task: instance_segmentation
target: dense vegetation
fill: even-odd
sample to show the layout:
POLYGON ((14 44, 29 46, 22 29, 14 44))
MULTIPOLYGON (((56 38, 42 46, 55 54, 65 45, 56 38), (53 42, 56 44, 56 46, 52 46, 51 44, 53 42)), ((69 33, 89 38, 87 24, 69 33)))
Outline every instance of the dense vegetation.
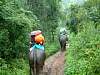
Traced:
POLYGON ((24 9, 26 8, 22 8, 24 7, 20 5, 25 5, 25 3, 20 4, 18 4, 22 2, 19 0, 21 2, 18 2, 18 0, 1 0, 0 3, 0 75, 18 75, 22 74, 21 75, 25 74, 27 75, 28 68, 26 71, 25 69, 29 67, 23 66, 26 64, 24 60, 22 59, 27 57, 26 56, 26 55, 28 51, 28 45, 29 39, 28 35, 30 31, 34 28, 36 28, 36 27, 38 23, 37 24, 37 19, 31 11, 28 11, 24 9), (18 61, 17 59, 18 57, 18 61))
POLYGON ((66 56, 65 71, 64 70, 65 75, 99 75, 100 73, 100 25, 100 0, 88 0, 86 1, 82 0, 85 2, 82 4, 75 4, 69 3, 69 6, 67 6, 66 2, 63 10, 62 6, 63 1, 67 1, 65 0, 0 0, 0 75, 28 75, 29 73, 28 57, 29 43, 30 37, 29 39, 29 34, 31 31, 39 29, 43 31, 43 35, 45 36, 45 48, 47 56, 47 57, 53 54, 58 51, 60 47, 59 48, 58 37, 57 37, 59 30, 59 28, 62 27, 68 28, 70 32, 69 43, 70 46, 66 52, 66 56))
POLYGON ((98 0, 90 0, 86 1, 82 6, 74 5, 73 5, 69 8, 71 9, 71 13, 66 16, 69 17, 68 20, 69 23, 67 23, 67 26, 68 24, 72 33, 70 35, 69 42, 70 46, 67 51, 66 58, 65 75, 100 75, 100 1, 98 0))
POLYGON ((43 36, 44 34, 46 42, 45 44, 47 57, 57 52, 59 44, 57 45, 54 44, 59 41, 55 39, 56 35, 55 29, 56 29, 58 22, 58 14, 59 0, 54 0, 56 1, 50 0, 49 2, 46 0, 0 0, 0 75, 27 75, 29 74, 28 59, 29 41, 30 39, 29 34, 31 31, 39 29, 43 31, 43 36))

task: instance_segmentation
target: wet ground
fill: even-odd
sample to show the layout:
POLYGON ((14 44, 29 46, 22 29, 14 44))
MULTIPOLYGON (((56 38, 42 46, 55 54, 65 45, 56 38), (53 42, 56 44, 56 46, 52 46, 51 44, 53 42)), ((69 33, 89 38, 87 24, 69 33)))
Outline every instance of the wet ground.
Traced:
MULTIPOLYGON (((46 59, 45 64, 43 70, 43 72, 39 75, 64 75, 64 67, 65 59, 65 55, 66 51, 62 52, 63 51, 60 51, 55 54, 46 59)), ((70 48, 69 47, 69 44, 66 44, 66 49, 70 48)))
POLYGON ((52 56, 51 56, 45 61, 44 70, 43 68, 43 73, 39 74, 42 75, 64 75, 64 60, 65 52, 62 52, 60 51, 58 52, 52 56))

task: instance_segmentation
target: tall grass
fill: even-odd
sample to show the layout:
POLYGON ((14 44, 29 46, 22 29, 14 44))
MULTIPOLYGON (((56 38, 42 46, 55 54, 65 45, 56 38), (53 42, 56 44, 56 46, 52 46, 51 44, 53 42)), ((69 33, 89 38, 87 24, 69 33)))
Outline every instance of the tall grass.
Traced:
POLYGON ((22 59, 14 59, 10 61, 7 61, 9 62, 2 60, 4 59, 0 59, 1 63, 0 61, 0 75, 29 75, 29 67, 28 62, 22 59))
POLYGON ((100 32, 99 30, 100 28, 98 29, 95 28, 95 23, 91 22, 87 22, 89 23, 83 23, 85 24, 82 31, 77 34, 78 35, 71 34, 70 37, 70 46, 67 52, 66 57, 66 61, 65 65, 66 63, 65 70, 65 75, 100 75, 100 32))

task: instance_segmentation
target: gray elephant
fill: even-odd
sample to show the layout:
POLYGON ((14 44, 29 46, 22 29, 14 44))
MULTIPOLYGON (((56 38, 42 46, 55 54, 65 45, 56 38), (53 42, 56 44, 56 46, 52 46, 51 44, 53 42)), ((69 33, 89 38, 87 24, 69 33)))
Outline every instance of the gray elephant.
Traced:
POLYGON ((67 32, 65 28, 61 28, 63 29, 60 29, 59 38, 60 45, 61 47, 61 51, 65 51, 66 49, 66 41, 68 41, 67 32))
POLYGON ((45 55, 45 51, 43 50, 33 48, 35 49, 33 51, 32 49, 29 53, 29 59, 30 71, 30 75, 39 75, 40 71, 44 70, 43 69, 44 63, 46 56, 45 55))

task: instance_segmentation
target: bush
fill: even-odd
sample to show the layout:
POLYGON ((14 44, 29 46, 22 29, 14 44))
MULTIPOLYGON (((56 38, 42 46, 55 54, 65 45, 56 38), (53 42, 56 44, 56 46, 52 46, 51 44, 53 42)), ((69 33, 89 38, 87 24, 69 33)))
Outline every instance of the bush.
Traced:
POLYGON ((36 27, 38 24, 36 16, 30 11, 25 10, 25 9, 18 5, 19 3, 17 2, 23 3, 19 0, 1 0, 0 3, 0 57, 8 60, 12 58, 21 57, 25 55, 28 49, 29 40, 29 36, 28 35, 31 30, 35 28, 36 28, 36 27), (22 54, 24 55, 19 55, 22 54))
POLYGON ((100 36, 99 32, 100 33, 98 29, 95 28, 95 23, 91 21, 87 23, 86 22, 83 24, 86 24, 82 26, 84 26, 83 29, 84 27, 83 31, 79 32, 77 35, 71 34, 70 37, 70 46, 67 53, 69 55, 66 55, 66 63, 67 65, 65 67, 65 75, 100 75, 100 36))
POLYGON ((29 66, 25 60, 21 59, 15 59, 11 61, 13 62, 9 62, 9 63, 2 59, 0 59, 0 61, 3 61, 1 62, 0 63, 0 75, 29 75, 29 66))
POLYGON ((59 51, 60 46, 59 45, 57 41, 50 43, 46 43, 46 44, 45 48, 47 57, 48 57, 54 54, 59 51))

